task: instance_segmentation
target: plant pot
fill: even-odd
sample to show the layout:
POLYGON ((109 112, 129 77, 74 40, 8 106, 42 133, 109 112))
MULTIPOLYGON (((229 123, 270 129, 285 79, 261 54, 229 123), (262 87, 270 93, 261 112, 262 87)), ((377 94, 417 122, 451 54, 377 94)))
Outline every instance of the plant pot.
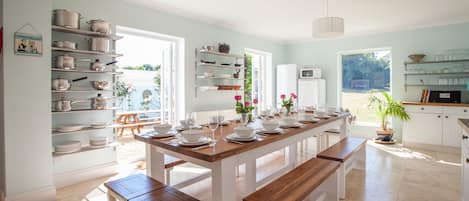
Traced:
POLYGON ((375 143, 384 144, 394 144, 395 142, 395 140, 393 138, 394 130, 390 129, 385 130, 380 128, 376 130, 377 136, 374 140, 375 143))
POLYGON ((390 129, 385 130, 380 128, 378 129, 376 129, 376 134, 379 135, 392 135, 394 134, 394 130, 390 129))

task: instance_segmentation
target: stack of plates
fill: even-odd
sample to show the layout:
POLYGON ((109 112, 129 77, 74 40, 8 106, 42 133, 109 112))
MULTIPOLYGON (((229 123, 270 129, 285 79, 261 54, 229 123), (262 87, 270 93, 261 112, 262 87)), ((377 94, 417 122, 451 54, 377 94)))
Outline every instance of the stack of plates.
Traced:
POLYGON ((90 146, 94 148, 103 147, 107 145, 107 138, 105 137, 93 137, 95 138, 91 138, 89 144, 90 142, 90 146))
POLYGON ((81 142, 79 141, 68 141, 63 143, 55 145, 55 153, 58 154, 64 154, 76 152, 81 150, 81 142))
POLYGON ((56 131, 61 132, 71 132, 78 131, 84 128, 86 126, 79 124, 72 124, 68 125, 64 125, 56 129, 56 131))
POLYGON ((107 122, 96 122, 89 125, 91 126, 89 127, 98 129, 100 128, 104 128, 108 125, 107 122))
POLYGON ((256 134, 246 137, 242 137, 235 133, 233 133, 227 136, 226 137, 227 140, 233 141, 244 142, 248 142, 253 141, 257 139, 257 135, 254 135, 256 134))
POLYGON ((281 134, 283 133, 283 129, 279 128, 274 129, 272 130, 268 130, 264 128, 263 128, 258 131, 257 132, 257 133, 264 134, 281 134))

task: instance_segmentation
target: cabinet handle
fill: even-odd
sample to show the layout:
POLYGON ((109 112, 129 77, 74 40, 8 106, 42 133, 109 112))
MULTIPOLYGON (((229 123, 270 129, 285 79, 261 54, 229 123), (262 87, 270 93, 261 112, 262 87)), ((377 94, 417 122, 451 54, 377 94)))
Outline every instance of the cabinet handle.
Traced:
POLYGON ((462 139, 464 140, 469 138, 469 136, 465 135, 462 135, 462 139))
POLYGON ((467 112, 467 109, 464 109, 464 112, 467 112))
POLYGON ((422 110, 424 110, 423 106, 421 109, 422 110))
POLYGON ((448 116, 445 116, 445 118, 448 118, 448 116))
POLYGON ((441 118, 441 116, 439 115, 436 117, 441 118))
POLYGON ((469 158, 466 158, 466 163, 469 163, 469 158))

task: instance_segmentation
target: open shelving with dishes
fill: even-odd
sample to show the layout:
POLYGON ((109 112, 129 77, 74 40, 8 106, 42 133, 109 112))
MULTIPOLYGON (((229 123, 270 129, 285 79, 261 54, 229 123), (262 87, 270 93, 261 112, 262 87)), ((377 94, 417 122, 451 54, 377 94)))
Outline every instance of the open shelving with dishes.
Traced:
MULTIPOLYGON (((109 99, 113 99, 116 95, 115 84, 118 76, 122 74, 116 71, 116 59, 124 55, 116 53, 116 42, 124 37, 115 35, 110 24, 101 20, 90 20, 102 23, 97 30, 91 22, 89 27, 79 27, 85 23, 76 22, 75 28, 70 28, 70 25, 58 26, 58 12, 65 12, 78 13, 67 9, 55 9, 54 14, 54 21, 52 27, 52 64, 50 69, 53 82, 51 91, 52 101, 52 129, 51 134, 53 149, 52 155, 54 159, 54 177, 63 177, 64 173, 68 174, 99 165, 108 165, 110 161, 117 162, 117 153, 115 147, 118 146, 115 121, 116 117, 116 101, 105 101, 109 99), (61 146, 65 147, 72 142, 80 142, 80 146, 75 146, 70 152, 57 149, 61 146), (88 160, 89 154, 84 154, 93 151, 98 151, 92 153, 93 160, 88 160), (69 129, 75 125, 81 129, 69 129), (72 164, 80 163, 79 167, 72 166, 72 164), (92 103, 83 103, 74 104, 74 102, 88 102, 92 103), (91 80, 86 82, 80 80, 91 80), (59 104, 68 105, 64 107, 59 104), (102 125, 93 127, 92 125, 102 125), (95 143, 99 141, 101 144, 95 143)), ((108 169, 99 174, 110 174, 108 169)))
POLYGON ((408 87, 429 87, 436 88, 440 87, 449 88, 453 87, 456 88, 465 87, 469 78, 469 60, 465 59, 459 60, 449 60, 433 61, 411 62, 405 62, 405 69, 404 73, 405 79, 405 83, 404 85, 406 92, 408 87))
POLYGON ((195 64, 195 75, 196 87, 195 85, 196 97, 199 92, 235 92, 244 91, 245 73, 246 68, 244 64, 244 56, 235 54, 231 54, 214 51, 215 50, 210 51, 202 49, 195 49, 195 55, 196 59, 195 64))

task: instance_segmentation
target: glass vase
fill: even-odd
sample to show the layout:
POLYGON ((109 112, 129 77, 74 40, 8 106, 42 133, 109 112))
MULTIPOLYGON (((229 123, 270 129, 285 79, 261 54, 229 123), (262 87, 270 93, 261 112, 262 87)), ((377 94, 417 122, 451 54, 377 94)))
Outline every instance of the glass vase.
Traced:
POLYGON ((246 126, 248 124, 249 120, 249 113, 241 113, 241 116, 240 121, 241 125, 246 126))

